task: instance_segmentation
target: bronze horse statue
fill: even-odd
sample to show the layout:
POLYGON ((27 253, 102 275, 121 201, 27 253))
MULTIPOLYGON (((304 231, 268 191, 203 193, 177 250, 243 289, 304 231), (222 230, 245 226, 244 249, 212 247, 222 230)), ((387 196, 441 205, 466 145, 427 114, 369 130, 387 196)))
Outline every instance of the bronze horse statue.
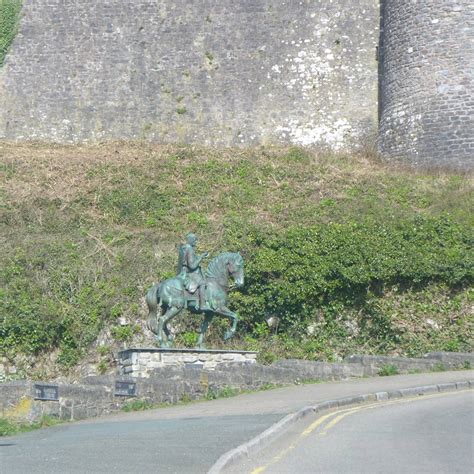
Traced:
POLYGON ((204 312, 204 319, 201 325, 200 332, 197 344, 199 348, 204 348, 204 336, 213 317, 217 314, 229 318, 232 324, 230 329, 225 332, 224 341, 232 338, 236 330, 238 319, 238 314, 230 310, 227 306, 229 286, 229 279, 232 278, 237 287, 243 286, 244 282, 243 259, 240 253, 225 252, 217 256, 210 261, 205 273, 206 289, 206 300, 209 304, 209 310, 203 311, 199 309, 199 299, 197 295, 187 292, 182 278, 176 277, 165 280, 152 286, 147 292, 146 299, 149 310, 147 327, 156 335, 156 340, 160 347, 165 348, 172 347, 173 337, 167 325, 170 320, 178 315, 186 308, 193 314, 204 312))

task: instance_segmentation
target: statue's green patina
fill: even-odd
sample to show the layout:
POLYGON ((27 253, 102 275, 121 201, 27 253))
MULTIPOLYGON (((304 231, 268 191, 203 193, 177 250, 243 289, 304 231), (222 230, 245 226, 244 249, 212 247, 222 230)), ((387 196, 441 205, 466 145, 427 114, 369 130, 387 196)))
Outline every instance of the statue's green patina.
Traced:
POLYGON ((204 336, 213 317, 217 314, 224 316, 230 319, 232 323, 231 328, 224 335, 225 340, 229 339, 234 335, 238 320, 238 315, 227 307, 229 284, 229 278, 233 279, 236 286, 244 285, 243 258, 239 253, 224 252, 211 260, 206 271, 202 271, 201 264, 202 260, 207 257, 208 253, 196 255, 195 250, 197 238, 192 232, 186 236, 186 243, 180 246, 178 261, 178 271, 177 276, 154 285, 147 291, 146 300, 149 310, 148 327, 156 336, 157 343, 162 347, 172 347, 172 334, 167 326, 168 322, 186 308, 192 313, 204 313, 204 319, 202 323, 198 340, 198 348, 204 348, 204 336))

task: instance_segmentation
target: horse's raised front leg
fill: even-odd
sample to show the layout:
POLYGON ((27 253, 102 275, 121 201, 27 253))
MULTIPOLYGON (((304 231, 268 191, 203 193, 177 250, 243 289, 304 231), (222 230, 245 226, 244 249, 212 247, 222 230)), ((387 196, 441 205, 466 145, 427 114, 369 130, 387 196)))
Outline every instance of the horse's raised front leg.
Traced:
POLYGON ((197 348, 202 349, 206 349, 205 345, 204 344, 204 337, 206 333, 210 323, 213 318, 213 314, 211 313, 207 313, 206 311, 204 318, 204 319, 201 325, 200 332, 197 343, 197 348))
POLYGON ((232 338, 234 336, 239 318, 237 313, 233 312, 226 307, 224 306, 215 311, 217 312, 216 313, 220 314, 230 319, 232 324, 230 329, 225 332, 224 336, 224 340, 228 340, 232 338))
POLYGON ((157 335, 156 339, 158 343, 161 348, 168 348, 172 346, 172 338, 170 338, 170 332, 167 327, 167 323, 174 317, 182 311, 182 308, 174 306, 168 309, 165 314, 160 317, 158 323, 157 335))

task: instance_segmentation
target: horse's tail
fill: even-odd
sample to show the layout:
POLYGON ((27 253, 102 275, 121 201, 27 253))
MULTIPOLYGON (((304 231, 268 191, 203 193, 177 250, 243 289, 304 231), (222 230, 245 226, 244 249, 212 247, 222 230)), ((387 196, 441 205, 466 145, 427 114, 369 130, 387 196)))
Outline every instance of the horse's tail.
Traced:
POLYGON ((158 326, 158 320, 161 315, 161 301, 158 300, 158 292, 160 284, 156 283, 149 289, 146 295, 146 301, 149 311, 147 322, 147 328, 155 334, 157 334, 158 326))

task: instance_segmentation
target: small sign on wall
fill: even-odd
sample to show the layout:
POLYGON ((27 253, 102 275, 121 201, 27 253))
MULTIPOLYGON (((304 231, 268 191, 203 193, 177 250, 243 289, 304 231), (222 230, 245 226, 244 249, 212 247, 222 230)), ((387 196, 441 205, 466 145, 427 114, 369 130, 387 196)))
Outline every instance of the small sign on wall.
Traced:
POLYGON ((137 394, 136 383, 132 382, 115 381, 115 396, 119 396, 132 397, 137 396, 137 394))
POLYGON ((50 385, 34 384, 34 400, 56 401, 60 400, 59 399, 59 387, 55 385, 50 385))

